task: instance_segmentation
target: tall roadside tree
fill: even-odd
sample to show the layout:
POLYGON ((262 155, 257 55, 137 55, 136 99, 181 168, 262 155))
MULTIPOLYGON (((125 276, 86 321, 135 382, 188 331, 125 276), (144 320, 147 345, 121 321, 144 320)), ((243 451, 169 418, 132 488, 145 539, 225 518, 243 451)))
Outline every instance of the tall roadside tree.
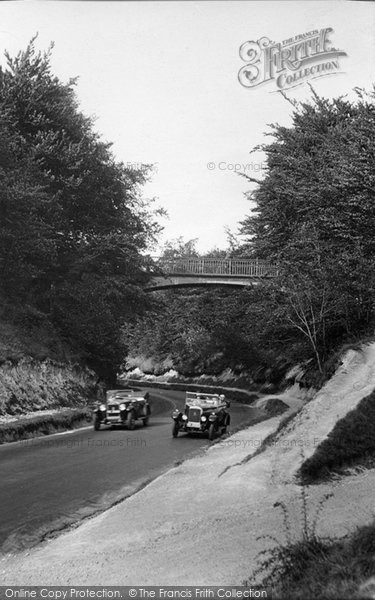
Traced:
POLYGON ((375 194, 374 190, 375 166, 375 114, 374 93, 366 94, 359 91, 356 103, 340 98, 330 101, 319 97, 313 92, 312 102, 298 105, 293 114, 292 127, 272 126, 273 142, 263 147, 267 157, 267 168, 265 176, 251 195, 256 209, 242 222, 242 233, 248 236, 248 244, 257 256, 278 262, 280 266, 279 288, 283 293, 278 295, 275 310, 282 323, 298 332, 307 342, 320 370, 326 354, 340 342, 363 332, 372 331, 374 313, 373 309, 375 241, 373 234, 375 226, 375 194))
POLYGON ((80 113, 75 93, 76 79, 64 84, 52 74, 50 62, 52 48, 43 53, 35 50, 35 39, 14 58, 6 54, 7 64, 0 72, 0 125, 4 133, 0 147, 0 166, 2 177, 0 193, 1 227, 0 261, 3 288, 8 296, 33 305, 48 315, 71 342, 83 351, 89 363, 106 379, 112 379, 125 353, 120 333, 122 322, 133 317, 146 303, 142 287, 148 276, 149 259, 146 252, 158 232, 157 216, 141 195, 141 188, 148 176, 149 167, 133 170, 116 161, 109 145, 94 131, 92 119, 80 113))

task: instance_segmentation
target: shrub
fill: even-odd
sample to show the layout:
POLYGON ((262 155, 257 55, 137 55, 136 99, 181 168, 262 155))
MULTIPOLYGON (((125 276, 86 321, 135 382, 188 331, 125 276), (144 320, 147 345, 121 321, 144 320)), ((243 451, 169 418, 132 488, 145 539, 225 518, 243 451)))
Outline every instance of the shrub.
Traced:
POLYGON ((308 565, 326 560, 327 545, 325 541, 317 535, 316 531, 319 517, 325 504, 332 494, 325 494, 319 502, 312 519, 307 504, 307 488, 302 487, 300 493, 300 506, 301 530, 294 539, 288 510, 284 502, 276 502, 274 506, 281 509, 283 517, 283 525, 285 537, 285 542, 280 541, 272 535, 264 535, 257 538, 273 542, 274 546, 259 553, 257 557, 258 566, 251 575, 250 581, 254 581, 261 575, 260 585, 276 587, 281 587, 281 591, 290 590, 304 578, 308 565))
POLYGON ((323 539, 316 536, 308 538, 304 536, 298 540, 290 540, 284 545, 277 542, 277 546, 270 551, 262 552, 262 556, 268 555, 268 561, 264 557, 259 568, 251 575, 267 571, 260 584, 271 586, 273 592, 272 596, 274 600, 296 600, 313 598, 331 600, 361 599, 373 597, 373 586, 371 586, 372 594, 368 593, 367 587, 369 583, 373 582, 375 573, 375 523, 358 528, 350 535, 338 540, 323 539))
POLYGON ((266 402, 264 406, 264 409, 269 416, 276 416, 281 414, 289 410, 289 406, 279 398, 271 398, 266 401, 266 402))
POLYGON ((64 430, 77 428, 79 426, 92 420, 92 411, 87 407, 82 409, 76 409, 64 410, 55 414, 45 415, 28 418, 21 418, 16 421, 8 423, 0 424, 0 444, 49 434, 64 430))
POLYGON ((338 421, 333 429, 322 443, 318 445, 313 455, 302 463, 299 473, 304 482, 318 481, 331 473, 349 465, 364 464, 375 457, 375 391, 368 396, 362 399, 354 410, 347 413, 345 417, 338 421))
POLYGON ((24 359, 15 364, 10 362, 3 364, 0 368, 0 415, 17 415, 44 409, 81 406, 97 397, 98 391, 94 374, 87 369, 77 368, 69 364, 61 364, 46 360, 42 362, 24 359))
POLYGON ((373 597, 375 577, 375 523, 360 527, 350 534, 340 539, 329 539, 318 536, 316 531, 320 514, 331 494, 324 494, 312 516, 308 507, 306 487, 302 485, 300 496, 300 508, 301 532, 293 538, 290 519, 286 505, 282 502, 278 502, 273 506, 281 508, 283 516, 283 526, 286 542, 281 542, 273 536, 261 536, 261 538, 274 541, 274 547, 258 553, 258 566, 251 574, 245 585, 271 586, 273 600, 297 600, 310 598, 336 600, 356 599, 373 597))

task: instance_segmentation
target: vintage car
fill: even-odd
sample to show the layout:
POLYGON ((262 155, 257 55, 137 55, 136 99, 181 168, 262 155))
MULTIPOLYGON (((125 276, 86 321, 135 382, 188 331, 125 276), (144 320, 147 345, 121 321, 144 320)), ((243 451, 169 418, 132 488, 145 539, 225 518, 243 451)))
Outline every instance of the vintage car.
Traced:
POLYGON ((174 422, 172 431, 173 437, 177 437, 179 432, 199 432, 208 433, 209 440, 213 440, 217 433, 225 434, 230 423, 230 416, 227 410, 230 404, 224 395, 212 394, 196 392, 186 392, 185 408, 183 412, 176 408, 173 413, 172 416, 174 422))
POLYGON ((149 398, 149 393, 138 392, 131 390, 108 390, 106 393, 106 404, 101 404, 95 407, 94 412, 94 427, 95 431, 99 430, 102 425, 125 425, 129 429, 134 429, 136 420, 142 420, 144 427, 148 424, 151 412, 149 398))

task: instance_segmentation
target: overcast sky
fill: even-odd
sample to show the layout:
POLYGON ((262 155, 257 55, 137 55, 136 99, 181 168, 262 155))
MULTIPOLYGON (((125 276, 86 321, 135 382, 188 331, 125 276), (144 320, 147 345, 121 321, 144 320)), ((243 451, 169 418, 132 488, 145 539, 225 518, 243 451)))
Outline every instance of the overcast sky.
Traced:
MULTIPOLYGON (((274 81, 251 89, 242 86, 238 80, 238 70, 244 65, 239 56, 239 46, 249 40, 257 40, 265 36, 276 42, 313 30, 332 27, 331 44, 348 54, 340 59, 340 74, 314 79, 313 86, 319 94, 328 97, 349 94, 354 86, 370 88, 375 80, 375 4, 368 2, 332 2, 328 1, 284 2, 193 2, 79 2, 0 2, 0 51, 7 49, 12 54, 25 47, 32 36, 38 31, 37 48, 46 49, 51 41, 56 42, 52 60, 53 72, 64 81, 78 75, 77 93, 83 112, 97 117, 96 128, 105 140, 113 142, 113 150, 117 159, 130 164, 156 163, 157 170, 145 190, 148 196, 155 196, 169 214, 163 238, 199 238, 199 250, 226 246, 225 225, 234 231, 251 208, 243 193, 251 187, 247 181, 234 173, 234 165, 241 164, 250 175, 260 176, 262 164, 262 154, 248 154, 252 148, 266 139, 264 135, 270 122, 290 123, 291 106, 278 92, 274 81)), ((310 98, 311 91, 305 83, 288 91, 288 97, 300 100, 310 98)))

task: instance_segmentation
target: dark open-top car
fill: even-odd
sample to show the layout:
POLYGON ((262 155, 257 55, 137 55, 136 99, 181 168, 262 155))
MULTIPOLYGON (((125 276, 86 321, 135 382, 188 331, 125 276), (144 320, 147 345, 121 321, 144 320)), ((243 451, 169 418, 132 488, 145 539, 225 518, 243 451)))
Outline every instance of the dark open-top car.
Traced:
POLYGON ((176 408, 172 415, 174 423, 172 432, 173 437, 177 437, 179 432, 199 432, 208 433, 209 440, 213 440, 217 433, 225 434, 230 423, 230 416, 228 412, 229 402, 224 395, 212 394, 196 392, 186 392, 185 408, 183 412, 176 408))
POLYGON ((151 412, 149 398, 149 393, 138 392, 131 390, 108 390, 106 394, 106 403, 97 406, 94 410, 94 428, 96 431, 100 429, 101 425, 112 425, 116 424, 125 426, 129 429, 134 429, 136 420, 142 420, 144 426, 148 424, 151 412))

